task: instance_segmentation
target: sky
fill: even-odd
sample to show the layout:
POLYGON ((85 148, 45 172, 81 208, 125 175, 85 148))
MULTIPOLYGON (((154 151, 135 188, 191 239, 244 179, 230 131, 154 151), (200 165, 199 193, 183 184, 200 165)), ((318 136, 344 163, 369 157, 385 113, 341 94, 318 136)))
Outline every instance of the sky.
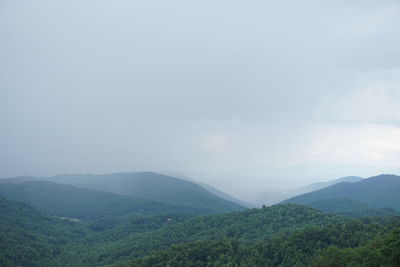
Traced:
POLYGON ((105 173, 127 171, 155 171, 188 176, 218 187, 238 196, 300 186, 311 182, 327 180, 349 175, 372 176, 383 172, 400 174, 400 1, 268 1, 204 0, 200 1, 122 0, 0 0, 0 177, 23 175, 47 176, 63 173, 105 173))

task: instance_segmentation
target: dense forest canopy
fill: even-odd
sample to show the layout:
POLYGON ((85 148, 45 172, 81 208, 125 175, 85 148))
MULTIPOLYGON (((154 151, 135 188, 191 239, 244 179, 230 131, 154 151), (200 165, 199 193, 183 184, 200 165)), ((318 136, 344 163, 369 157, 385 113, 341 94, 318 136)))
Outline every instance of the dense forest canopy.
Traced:
MULTIPOLYGON (((340 266, 353 265, 374 266, 378 262, 383 262, 387 266, 396 266, 399 260, 398 234, 400 230, 400 217, 394 214, 382 214, 378 217, 346 216, 322 212, 306 206, 287 204, 222 214, 201 215, 192 213, 134 214, 120 217, 108 212, 100 217, 83 218, 75 221, 55 215, 50 215, 24 204, 1 197, 0 238, 0 262, 2 266, 100 266, 104 265, 121 266, 311 266, 340 266)), ((40 182, 33 185, 45 188, 54 184, 40 182)), ((10 196, 16 191, 14 187, 2 187, 3 192, 8 188, 12 191, 5 194, 10 196)), ((85 197, 74 201, 89 201, 91 194, 85 197)), ((70 193, 71 188, 62 186, 66 193, 70 193)), ((73 206, 66 204, 64 208, 73 210, 73 206)), ((114 196, 108 199, 113 203, 114 196)), ((64 194, 59 194, 61 200, 64 194)))

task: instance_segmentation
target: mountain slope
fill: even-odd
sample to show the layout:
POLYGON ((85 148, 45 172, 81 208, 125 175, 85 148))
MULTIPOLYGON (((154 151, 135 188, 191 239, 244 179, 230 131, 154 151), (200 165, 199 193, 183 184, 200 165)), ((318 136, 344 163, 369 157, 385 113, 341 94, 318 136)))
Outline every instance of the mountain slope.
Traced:
POLYGON ((319 182, 308 185, 297 189, 296 191, 300 193, 307 193, 313 191, 319 190, 330 186, 336 184, 343 182, 355 183, 358 182, 363 181, 361 180, 365 179, 357 176, 347 176, 338 179, 324 182, 319 182))
POLYGON ((373 177, 354 183, 344 182, 333 185, 326 188, 294 197, 284 201, 283 203, 291 203, 307 205, 319 200, 328 199, 347 199, 359 201, 374 207, 383 208, 393 208, 399 211, 400 209, 400 176, 392 175, 382 175, 373 177))
POLYGON ((0 183, 0 194, 9 199, 27 204, 48 214, 57 216, 91 220, 100 218, 124 215, 130 215, 145 216, 170 213, 205 214, 213 213, 212 211, 203 209, 193 208, 163 203, 120 195, 108 192, 79 188, 69 185, 61 184, 45 181, 32 181, 18 184, 0 183))
POLYGON ((266 191, 253 195, 253 200, 252 202, 258 206, 264 205, 268 205, 277 204, 287 199, 303 194, 318 190, 329 186, 335 184, 342 182, 357 182, 363 180, 363 178, 355 176, 349 176, 325 182, 320 182, 314 183, 300 187, 286 190, 272 191, 266 191))
POLYGON ((26 181, 27 179, 36 180, 44 180, 73 185, 79 187, 104 191, 141 198, 158 201, 165 203, 181 205, 198 208, 211 210, 214 212, 231 212, 245 209, 242 206, 223 199, 214 195, 200 186, 188 181, 165 175, 149 172, 144 172, 140 173, 119 173, 100 175, 63 175, 43 178, 31 177, 19 177, 3 180, 6 182, 16 182, 20 180, 26 181))
POLYGON ((85 235, 85 231, 77 225, 55 218, 49 217, 34 209, 23 204, 8 200, 0 196, 0 266, 58 266, 52 261, 57 257, 62 255, 64 249, 74 241, 78 241, 85 235))
POLYGON ((313 208, 326 212, 331 213, 337 213, 343 215, 355 216, 359 217, 364 216, 386 216, 399 214, 392 208, 376 208, 362 202, 348 199, 322 199, 313 202, 308 205, 313 208))
POLYGON ((264 241, 279 234, 290 233, 296 229, 312 226, 317 226, 342 223, 349 220, 348 218, 324 213, 308 207, 293 205, 277 205, 275 206, 259 209, 251 209, 241 212, 203 216, 199 216, 158 230, 129 235, 123 239, 116 242, 97 243, 96 249, 85 253, 84 261, 93 265, 103 265, 144 256, 151 252, 169 248, 171 245, 192 242, 198 240, 214 240, 230 238, 234 239, 241 240, 245 243, 252 244, 257 241, 264 241))
POLYGON ((106 231, 95 232, 85 229, 85 224, 74 223, 47 216, 23 204, 0 198, 0 266, 102 266, 106 264, 115 264, 121 266, 130 261, 129 266, 210 266, 310 266, 313 255, 330 246, 335 245, 341 248, 356 247, 375 237, 387 232, 400 222, 398 217, 355 219, 324 213, 308 207, 290 204, 280 205, 259 209, 250 209, 240 212, 191 217, 190 215, 141 217, 133 219, 106 231), (147 255, 145 259, 137 259, 147 255), (175 249, 172 245, 178 245, 175 249))
POLYGON ((211 193, 219 197, 220 198, 224 199, 237 204, 244 207, 254 207, 254 205, 247 203, 236 198, 224 192, 223 192, 216 188, 207 184, 200 182, 194 182, 205 189, 211 193))
POLYGON ((205 189, 214 195, 225 200, 232 202, 244 207, 251 208, 255 206, 251 204, 238 199, 229 194, 222 191, 206 183, 200 182, 193 179, 183 174, 179 173, 167 173, 166 175, 188 181, 198 185, 203 188, 205 189))
POLYGON ((226 239, 218 240, 204 240, 173 246, 167 250, 155 252, 145 257, 128 262, 111 265, 113 267, 142 267, 165 266, 317 266, 399 266, 400 254, 400 247, 398 243, 400 233, 398 225, 386 222, 370 222, 350 221, 339 225, 317 226, 294 230, 290 235, 286 235, 274 237, 268 242, 260 242, 253 244, 246 244, 239 240, 226 239), (333 249, 338 253, 328 253, 333 249), (352 251, 360 249, 363 251, 352 251))

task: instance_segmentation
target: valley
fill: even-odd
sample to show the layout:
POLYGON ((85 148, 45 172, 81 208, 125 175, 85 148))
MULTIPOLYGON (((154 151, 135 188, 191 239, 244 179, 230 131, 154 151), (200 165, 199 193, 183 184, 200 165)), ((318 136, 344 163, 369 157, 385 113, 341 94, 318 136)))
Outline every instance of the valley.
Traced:
POLYGON ((0 266, 217 266, 322 266, 329 261, 339 264, 361 264, 361 255, 368 255, 366 266, 372 266, 375 261, 382 260, 392 267, 397 259, 398 248, 395 244, 400 226, 399 206, 395 205, 400 198, 394 193, 399 186, 400 176, 385 175, 364 179, 355 183, 339 182, 269 207, 247 208, 218 197, 187 181, 154 173, 127 173, 122 175, 114 174, 103 176, 60 176, 45 178, 15 178, 0 180, 1 208, 1 247, 0 266), (387 198, 374 204, 373 200, 362 202, 356 199, 364 195, 363 190, 370 190, 369 184, 387 198), (174 182, 174 186, 168 187, 151 186, 155 191, 162 190, 165 197, 155 200, 152 192, 146 191, 156 178, 174 182), (330 195, 319 191, 337 192, 345 186, 350 186, 352 190, 341 190, 342 196, 337 193, 330 195), (116 193, 117 189, 123 187, 119 184, 128 185, 123 194, 116 193), (113 182, 114 187, 108 191, 106 184, 113 182), (150 177, 148 181, 137 182, 150 177), (387 253, 394 256, 386 257, 387 253))

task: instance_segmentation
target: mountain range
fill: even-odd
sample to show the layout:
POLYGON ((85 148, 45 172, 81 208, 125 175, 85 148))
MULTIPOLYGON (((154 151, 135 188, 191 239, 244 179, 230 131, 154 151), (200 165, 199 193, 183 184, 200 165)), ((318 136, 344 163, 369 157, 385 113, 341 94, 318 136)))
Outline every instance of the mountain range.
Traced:
MULTIPOLYGON (((71 185, 76 187, 112 193, 125 196, 155 201, 166 204, 184 206, 197 209, 207 210, 211 212, 231 212, 245 209, 241 205, 237 204, 213 194, 204 188, 192 182, 174 177, 151 172, 141 172, 137 173, 116 173, 100 175, 84 174, 61 175, 50 177, 40 177, 24 176, 0 180, 0 185, 13 184, 19 184, 31 181, 46 181, 61 184, 71 185)), ((70 187, 65 189, 73 190, 70 187)), ((47 183, 46 186, 51 186, 47 183)))
POLYGON ((319 182, 313 183, 309 185, 298 188, 293 191, 297 192, 298 194, 302 194, 314 191, 328 187, 332 185, 337 184, 343 182, 355 183, 360 181, 364 179, 364 178, 356 176, 348 176, 337 179, 323 182, 319 182))
POLYGON ((270 205, 279 203, 289 198, 299 195, 318 190, 329 186, 335 184, 343 182, 357 182, 362 180, 363 178, 355 176, 348 176, 337 179, 323 182, 318 182, 303 186, 291 189, 281 190, 266 191, 258 194, 254 197, 253 201, 256 206, 266 205, 270 205))
POLYGON ((24 203, 50 215, 83 220, 92 220, 106 217, 125 216, 149 216, 158 214, 175 213, 196 214, 196 215, 213 213, 213 209, 206 209, 196 208, 180 205, 169 204, 160 202, 107 192, 83 188, 79 188, 74 186, 45 181, 29 181, 21 183, 0 183, 0 194, 8 199, 24 203))
MULTIPOLYGON (((325 188, 290 198, 282 202, 285 203, 292 203, 306 205, 314 205, 318 201, 324 200, 327 206, 330 199, 331 201, 330 206, 333 202, 342 199, 356 201, 370 206, 374 208, 392 208, 400 212, 400 176, 385 174, 361 180, 357 182, 342 182, 334 184, 325 188)), ((342 202, 343 206, 346 202, 342 202)), ((348 201, 346 205, 350 204, 348 201)))
POLYGON ((218 197, 195 183, 172 177, 153 173, 119 173, 103 175, 65 175, 45 178, 37 177, 17 177, 0 181, 0 266, 149 266, 351 266, 375 266, 377 261, 383 266, 395 266, 400 259, 398 240, 400 236, 400 217, 397 212, 400 199, 400 176, 382 175, 353 182, 341 182, 288 200, 282 204, 259 208, 247 209, 218 197), (291 204, 297 201, 301 204, 291 204))

